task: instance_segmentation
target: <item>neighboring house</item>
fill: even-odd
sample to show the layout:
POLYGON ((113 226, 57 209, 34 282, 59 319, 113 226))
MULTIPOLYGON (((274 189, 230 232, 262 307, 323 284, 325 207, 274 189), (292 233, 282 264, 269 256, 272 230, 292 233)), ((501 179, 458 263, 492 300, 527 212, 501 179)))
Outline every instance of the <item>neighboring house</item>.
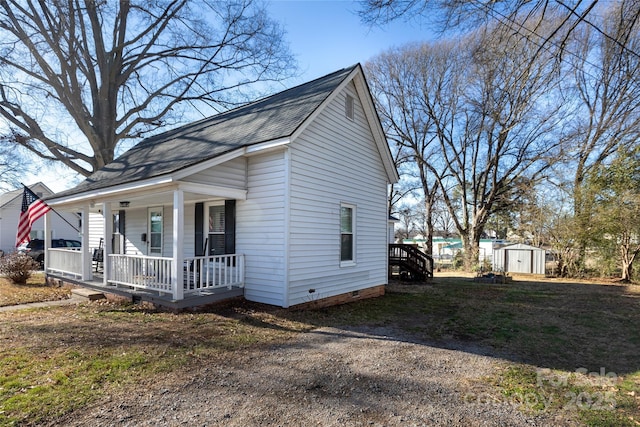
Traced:
MULTIPOLYGON (((16 237, 24 190, 21 188, 0 195, 0 250, 5 253, 9 253, 15 250, 16 237)), ((51 216, 51 237, 75 240, 79 238, 78 230, 74 229, 70 224, 80 229, 80 218, 76 213, 70 212, 64 212, 63 217, 53 214, 51 216)), ((44 219, 40 218, 33 224, 29 238, 37 238, 42 239, 44 236, 44 219)), ((47 186, 40 182, 29 186, 29 187, 38 197, 43 197, 51 196, 53 193, 47 186)))
POLYGON ((387 281, 388 225, 387 194, 389 184, 399 180, 360 64, 229 111, 144 140, 76 187, 46 200, 57 209, 103 216, 104 270, 101 277, 92 270, 91 255, 95 249, 95 227, 84 223, 83 252, 56 251, 45 268, 52 280, 72 280, 85 285, 135 293, 137 297, 168 305, 195 305, 233 294, 241 294, 248 300, 286 307, 309 303, 335 303, 382 294, 387 281))
MULTIPOLYGON (((459 238, 446 238, 437 236, 433 238, 432 252, 435 263, 449 263, 455 256, 459 252, 463 250, 462 240, 459 238)), ((481 239, 479 245, 478 262, 492 262, 493 253, 495 249, 508 243, 501 239, 481 239)), ((418 235, 415 239, 404 239, 402 243, 417 245, 419 249, 426 252, 426 239, 418 235)))
POLYGON ((388 243, 391 244, 395 243, 395 224, 399 222, 399 219, 391 215, 389 215, 388 224, 388 243))

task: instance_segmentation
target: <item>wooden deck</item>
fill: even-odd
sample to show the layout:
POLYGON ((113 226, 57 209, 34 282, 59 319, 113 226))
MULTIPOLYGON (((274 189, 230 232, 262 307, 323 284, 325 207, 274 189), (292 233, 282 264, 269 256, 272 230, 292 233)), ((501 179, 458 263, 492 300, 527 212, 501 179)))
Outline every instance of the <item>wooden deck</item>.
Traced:
POLYGON ((433 277, 433 258, 411 245, 405 244, 389 244, 389 273, 391 277, 395 268, 401 279, 418 280, 424 280, 433 277))

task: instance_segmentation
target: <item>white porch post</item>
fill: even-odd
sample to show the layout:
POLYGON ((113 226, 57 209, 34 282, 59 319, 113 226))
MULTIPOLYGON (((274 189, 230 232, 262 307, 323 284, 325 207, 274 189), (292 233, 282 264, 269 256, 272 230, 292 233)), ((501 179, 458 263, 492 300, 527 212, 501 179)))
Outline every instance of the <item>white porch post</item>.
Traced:
POLYGON ((82 265, 82 280, 92 280, 92 254, 90 253, 89 242, 89 206, 84 206, 81 212, 82 217, 81 218, 82 222, 81 237, 82 265))
POLYGON ((176 189, 173 194, 173 238, 172 242, 173 248, 172 253, 173 255, 172 282, 174 286, 173 291, 173 296, 174 300, 181 300, 184 298, 183 277, 183 271, 184 251, 183 247, 184 233, 184 191, 180 189, 176 189))
POLYGON ((49 250, 51 246, 50 236, 51 232, 51 215, 48 211, 44 216, 44 237, 43 235, 44 243, 44 270, 45 274, 47 273, 49 264, 49 250))
POLYGON ((102 209, 104 221, 104 231, 103 240, 104 244, 103 255, 103 284, 108 286, 108 281, 111 276, 111 265, 109 256, 112 252, 113 218, 110 203, 103 203, 103 209, 102 209))

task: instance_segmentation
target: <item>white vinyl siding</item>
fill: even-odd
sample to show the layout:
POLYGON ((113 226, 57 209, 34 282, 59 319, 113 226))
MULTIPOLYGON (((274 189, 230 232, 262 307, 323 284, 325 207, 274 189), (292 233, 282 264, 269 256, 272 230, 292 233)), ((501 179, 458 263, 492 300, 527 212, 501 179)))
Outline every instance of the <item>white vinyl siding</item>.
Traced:
POLYGON ((242 189, 246 188, 246 171, 247 159, 243 157, 234 159, 212 167, 208 169, 201 171, 183 179, 182 181, 206 184, 210 184, 223 187, 242 189))
POLYGON ((148 233, 147 226, 147 209, 145 206, 144 208, 128 209, 125 212, 125 252, 129 255, 147 255, 147 243, 142 242, 142 235, 148 233))
POLYGON ((353 84, 349 84, 305 130, 291 145, 290 257, 289 270, 290 305, 304 303, 313 298, 322 298, 379 285, 386 284, 387 260, 387 177, 360 102, 353 84), (340 205, 344 202, 357 206, 355 263, 348 267, 340 265, 340 205), (354 121, 345 117, 345 101, 347 94, 354 96, 354 121))
POLYGON ((247 199, 236 201, 236 252, 245 254, 245 299, 281 306, 286 305, 285 290, 285 242, 284 238, 285 220, 285 163, 283 150, 248 158, 248 188, 247 199))
POLYGON ((104 218, 102 213, 90 212, 89 215, 89 224, 88 222, 89 230, 89 239, 88 244, 89 248, 93 249, 98 248, 100 244, 100 240, 103 236, 104 228, 104 218))

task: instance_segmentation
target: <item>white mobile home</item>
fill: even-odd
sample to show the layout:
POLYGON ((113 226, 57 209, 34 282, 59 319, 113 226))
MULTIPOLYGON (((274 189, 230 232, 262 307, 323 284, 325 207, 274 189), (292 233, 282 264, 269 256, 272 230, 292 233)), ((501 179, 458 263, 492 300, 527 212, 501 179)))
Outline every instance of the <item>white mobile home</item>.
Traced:
POLYGON ((99 214, 104 218, 104 272, 97 278, 91 269, 92 237, 88 225, 83 231, 83 256, 60 252, 46 267, 51 279, 75 278, 79 283, 129 289, 150 300, 174 303, 185 300, 205 302, 207 296, 223 291, 241 293, 246 299, 286 307, 324 300, 332 303, 383 293, 387 279, 388 225, 387 196, 388 185, 399 180, 360 64, 244 106, 147 139, 136 146, 74 188, 47 200, 55 208, 99 214))

